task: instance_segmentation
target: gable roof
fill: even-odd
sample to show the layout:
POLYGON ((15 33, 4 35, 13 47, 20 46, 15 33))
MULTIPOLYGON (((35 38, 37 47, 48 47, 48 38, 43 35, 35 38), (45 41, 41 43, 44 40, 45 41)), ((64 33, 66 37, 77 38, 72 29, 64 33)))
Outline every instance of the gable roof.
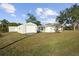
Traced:
POLYGON ((30 25, 37 26, 37 25, 31 22, 25 24, 29 26, 30 25))
POLYGON ((52 23, 49 23, 45 24, 45 27, 54 27, 54 24, 52 23))
POLYGON ((45 27, 58 27, 58 28, 62 27, 62 25, 58 23, 49 23, 45 24, 45 27))
POLYGON ((17 27, 26 26, 37 26, 37 25, 31 22, 27 23, 25 23, 17 27))

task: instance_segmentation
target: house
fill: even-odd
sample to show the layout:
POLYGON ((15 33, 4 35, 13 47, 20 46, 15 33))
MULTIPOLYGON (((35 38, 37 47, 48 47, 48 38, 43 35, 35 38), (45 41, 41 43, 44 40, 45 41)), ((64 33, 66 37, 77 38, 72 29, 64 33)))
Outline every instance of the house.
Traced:
POLYGON ((9 32, 17 32, 22 34, 31 33, 37 33, 37 25, 33 23, 29 22, 30 23, 26 23, 16 27, 9 27, 9 32))
POLYGON ((49 24, 45 24, 44 31, 45 32, 56 32, 57 29, 58 32, 62 32, 63 30, 62 26, 59 24, 47 23, 49 24))
POLYGON ((30 23, 26 23, 19 26, 9 26, 9 32, 17 32, 23 34, 31 33, 44 32, 56 32, 57 29, 58 32, 62 32, 62 29, 61 25, 57 24, 50 23, 43 25, 45 26, 40 25, 42 26, 37 26, 36 24, 29 22, 30 23))
POLYGON ((17 32, 17 26, 9 26, 9 32, 17 32))
POLYGON ((54 24, 50 23, 46 24, 45 24, 44 28, 44 32, 55 32, 55 28, 54 24))

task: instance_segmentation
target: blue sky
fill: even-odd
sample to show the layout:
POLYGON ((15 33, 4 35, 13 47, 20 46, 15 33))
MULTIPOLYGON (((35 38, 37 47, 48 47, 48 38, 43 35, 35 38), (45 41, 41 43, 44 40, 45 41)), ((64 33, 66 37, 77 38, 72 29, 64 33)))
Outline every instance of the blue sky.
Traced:
POLYGON ((43 23, 54 23, 55 21, 56 16, 58 16, 60 11, 65 10, 63 9, 68 8, 74 4, 71 3, 0 3, 0 19, 6 19, 11 22, 16 22, 25 23, 25 19, 29 18, 28 17, 27 14, 30 13, 34 15, 35 17, 36 15, 37 20, 41 21, 43 23))

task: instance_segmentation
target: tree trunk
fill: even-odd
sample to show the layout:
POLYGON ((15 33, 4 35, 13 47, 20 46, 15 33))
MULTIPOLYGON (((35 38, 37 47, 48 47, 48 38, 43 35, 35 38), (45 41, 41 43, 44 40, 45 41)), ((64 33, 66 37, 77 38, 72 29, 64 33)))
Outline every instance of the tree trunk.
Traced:
POLYGON ((75 24, 74 26, 74 32, 75 30, 75 24))
POLYGON ((78 25, 78 31, 79 29, 79 23, 78 25))
POLYGON ((74 24, 73 26, 74 28, 74 32, 76 29, 77 24, 74 24))

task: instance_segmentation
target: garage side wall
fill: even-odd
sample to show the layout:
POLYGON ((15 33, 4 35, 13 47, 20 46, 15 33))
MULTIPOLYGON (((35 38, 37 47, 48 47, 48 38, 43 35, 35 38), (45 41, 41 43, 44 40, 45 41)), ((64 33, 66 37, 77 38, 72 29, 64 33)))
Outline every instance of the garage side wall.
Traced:
POLYGON ((9 32, 17 32, 17 27, 15 26, 9 26, 9 32))

